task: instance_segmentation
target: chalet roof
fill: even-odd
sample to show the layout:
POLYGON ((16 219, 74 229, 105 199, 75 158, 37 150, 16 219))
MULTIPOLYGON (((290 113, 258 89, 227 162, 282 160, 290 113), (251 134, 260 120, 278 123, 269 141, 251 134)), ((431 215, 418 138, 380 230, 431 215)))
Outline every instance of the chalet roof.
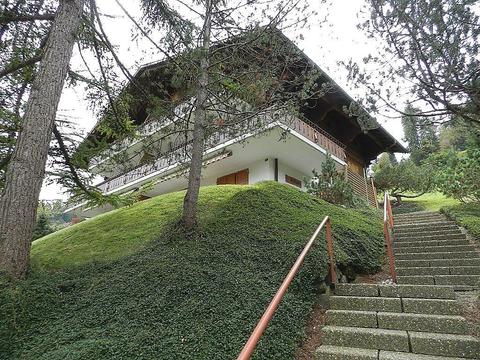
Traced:
MULTIPOLYGON (((301 55, 306 64, 311 67, 320 71, 321 75, 319 81, 323 82, 327 82, 333 86, 333 91, 328 92, 322 99, 322 103, 317 104, 318 111, 332 112, 333 117, 342 118, 341 124, 335 123, 330 118, 330 123, 323 126, 328 133, 336 126, 338 131, 331 134, 346 145, 357 149, 357 152, 362 152, 364 159, 371 160, 383 152, 396 152, 405 153, 409 151, 384 128, 379 123, 377 128, 367 130, 363 130, 360 123, 356 117, 351 117, 346 114, 343 109, 353 103, 354 99, 336 83, 312 60, 281 32, 277 30, 273 33, 293 49, 292 50, 301 55), (347 132, 347 127, 350 131, 350 135, 346 136, 347 132)), ((170 61, 165 59, 155 62, 149 63, 139 68, 133 77, 138 80, 148 78, 153 74, 158 72, 160 78, 164 68, 170 61)), ((134 122, 138 125, 142 124, 145 120, 147 116, 145 107, 140 104, 134 122)), ((87 138, 87 140, 100 136, 97 130, 99 121, 87 138)), ((361 108, 364 113, 369 116, 365 109, 361 108)))

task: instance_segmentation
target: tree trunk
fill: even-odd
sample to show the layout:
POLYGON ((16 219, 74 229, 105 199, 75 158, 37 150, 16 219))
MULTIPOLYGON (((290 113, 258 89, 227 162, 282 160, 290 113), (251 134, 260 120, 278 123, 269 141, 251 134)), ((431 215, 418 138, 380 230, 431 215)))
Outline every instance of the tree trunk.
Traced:
POLYGON ((0 269, 17 278, 25 276, 27 270, 31 239, 35 224, 38 199, 45 172, 45 167, 54 123, 59 102, 72 53, 76 33, 81 22, 84 4, 84 0, 61 0, 52 26, 43 57, 30 92, 18 137, 13 154, 7 169, 5 186, 0 198, 0 269))
POLYGON ((202 163, 205 139, 206 115, 205 103, 207 98, 207 91, 209 80, 209 56, 211 24, 212 8, 212 0, 206 0, 206 7, 203 31, 203 41, 201 50, 200 69, 199 77, 196 94, 192 148, 188 185, 187 191, 184 199, 183 212, 183 223, 187 231, 190 230, 196 225, 196 218, 197 206, 201 177, 202 163))

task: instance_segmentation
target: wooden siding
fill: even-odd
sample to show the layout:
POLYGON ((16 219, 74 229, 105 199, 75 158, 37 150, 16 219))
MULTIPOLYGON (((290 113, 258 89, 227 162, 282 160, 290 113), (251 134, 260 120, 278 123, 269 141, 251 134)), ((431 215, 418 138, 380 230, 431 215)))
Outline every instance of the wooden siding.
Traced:
POLYGON ((371 180, 360 175, 355 171, 351 171, 347 166, 347 178, 348 182, 352 185, 354 193, 364 199, 372 206, 376 206, 376 198, 371 182, 371 180))

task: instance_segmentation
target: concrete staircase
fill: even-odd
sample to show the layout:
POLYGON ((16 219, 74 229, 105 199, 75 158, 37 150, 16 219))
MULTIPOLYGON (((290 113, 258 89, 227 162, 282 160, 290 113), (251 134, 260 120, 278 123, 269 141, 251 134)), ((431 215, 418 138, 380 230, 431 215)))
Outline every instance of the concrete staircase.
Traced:
POLYGON ((356 284, 338 284, 334 296, 330 297, 330 308, 327 312, 327 324, 323 329, 323 344, 316 352, 316 360, 445 360, 480 359, 480 340, 468 334, 466 321, 460 314, 460 306, 455 299, 455 290, 472 290, 480 287, 480 256, 457 226, 437 213, 421 212, 395 216, 395 233, 396 239, 394 246, 398 285, 356 284))
POLYGON ((480 287, 480 255, 455 223, 448 220, 439 213, 425 212, 414 213, 395 216, 395 239, 394 247, 398 284, 439 285, 451 285, 457 290, 471 290, 480 287))
POLYGON ((474 337, 467 334, 466 320, 460 316, 460 310, 455 298, 453 287, 433 285, 409 285, 337 284, 336 295, 331 297, 330 310, 327 311, 327 325, 323 329, 324 335, 323 344, 317 351, 316 360, 445 360, 480 359, 480 341, 474 337))

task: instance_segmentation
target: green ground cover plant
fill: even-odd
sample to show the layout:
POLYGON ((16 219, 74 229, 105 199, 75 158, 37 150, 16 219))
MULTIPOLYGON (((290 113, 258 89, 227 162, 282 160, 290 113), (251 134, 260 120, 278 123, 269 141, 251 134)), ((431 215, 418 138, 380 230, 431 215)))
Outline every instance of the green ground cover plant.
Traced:
POLYGON ((460 225, 467 229, 470 234, 475 237, 477 241, 480 241, 480 204, 476 203, 462 203, 457 205, 443 208, 441 210, 447 217, 456 221, 460 225))
MULTIPOLYGON (((0 359, 66 360, 77 359, 226 359, 235 358, 285 275, 311 234, 325 215, 331 215, 338 264, 341 271, 351 277, 356 273, 371 273, 380 269, 385 257, 380 216, 375 210, 352 210, 333 205, 288 186, 268 182, 252 186, 217 186, 201 188, 199 213, 199 229, 195 235, 188 238, 176 229, 175 224, 180 219, 183 192, 164 195, 102 215, 49 235, 33 243, 30 277, 26 280, 14 283, 0 279, 0 359)), ((322 289, 322 284, 327 274, 326 250, 323 235, 312 250, 261 341, 254 357, 258 359, 291 359, 303 337, 307 318, 322 289)))

